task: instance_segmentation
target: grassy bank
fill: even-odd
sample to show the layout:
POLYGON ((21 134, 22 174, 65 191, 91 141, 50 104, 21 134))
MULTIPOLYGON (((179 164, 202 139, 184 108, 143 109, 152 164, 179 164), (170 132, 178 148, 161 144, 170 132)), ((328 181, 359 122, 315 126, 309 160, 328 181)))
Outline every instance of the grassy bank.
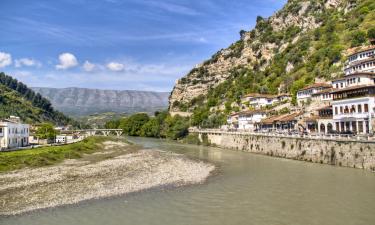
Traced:
POLYGON ((0 172, 4 172, 23 168, 28 167, 38 167, 52 165, 61 162, 65 159, 72 159, 81 158, 83 154, 88 154, 93 153, 101 149, 101 144, 106 141, 110 140, 114 140, 114 138, 108 137, 90 137, 80 142, 62 146, 55 146, 45 147, 34 149, 10 152, 0 152, 0 172))

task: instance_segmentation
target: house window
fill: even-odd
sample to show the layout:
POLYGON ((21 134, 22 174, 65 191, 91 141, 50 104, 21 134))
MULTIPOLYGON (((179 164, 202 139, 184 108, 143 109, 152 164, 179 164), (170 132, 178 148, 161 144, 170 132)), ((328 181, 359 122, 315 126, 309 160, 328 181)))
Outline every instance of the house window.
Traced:
POLYGON ((368 104, 364 104, 364 112, 368 112, 369 108, 368 110, 368 104))
POLYGON ((358 104, 358 108, 357 106, 358 110, 358 113, 362 113, 362 108, 361 104, 358 104))
POLYGON ((338 113, 338 107, 335 107, 335 115, 339 114, 338 113))
POLYGON ((340 131, 340 123, 338 122, 336 122, 336 131, 340 131))
POLYGON ((358 77, 358 83, 360 83, 360 77, 358 77))
POLYGON ((3 133, 3 128, 0 128, 0 133, 3 133))
POLYGON ((343 108, 344 107, 340 106, 340 114, 344 113, 343 112, 343 108))
POLYGON ((358 123, 358 131, 359 133, 363 133, 363 123, 364 122, 360 121, 358 123))

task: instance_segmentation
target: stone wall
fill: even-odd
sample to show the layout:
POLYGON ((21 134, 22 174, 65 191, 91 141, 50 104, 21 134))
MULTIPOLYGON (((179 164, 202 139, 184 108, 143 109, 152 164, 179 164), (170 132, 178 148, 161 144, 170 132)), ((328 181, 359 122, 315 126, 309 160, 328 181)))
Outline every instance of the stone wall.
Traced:
POLYGON ((346 167, 358 168, 375 171, 375 142, 338 140, 324 140, 293 137, 285 137, 249 134, 225 133, 199 133, 199 137, 201 140, 206 139, 212 145, 225 148, 278 157, 311 162, 328 164, 346 167))

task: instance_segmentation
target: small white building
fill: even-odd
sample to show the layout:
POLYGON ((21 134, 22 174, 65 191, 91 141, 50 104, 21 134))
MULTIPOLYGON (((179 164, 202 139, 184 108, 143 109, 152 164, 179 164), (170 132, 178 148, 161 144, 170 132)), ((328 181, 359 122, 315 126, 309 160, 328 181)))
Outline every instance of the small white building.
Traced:
POLYGON ((256 124, 260 122, 261 120, 266 118, 267 116, 267 112, 263 110, 255 110, 251 111, 243 112, 239 113, 238 122, 238 129, 243 130, 248 130, 252 131, 256 129, 256 124))
POLYGON ((61 134, 62 135, 57 135, 56 138, 55 143, 65 144, 66 143, 72 143, 74 139, 75 138, 71 135, 61 134))
POLYGON ((21 123, 20 118, 18 117, 12 116, 8 119, 2 119, 0 122, 0 150, 20 147, 24 147, 29 145, 29 126, 30 125, 21 123))
POLYGON ((260 109, 264 108, 268 106, 273 106, 273 105, 284 101, 291 100, 291 96, 288 94, 273 95, 265 94, 252 93, 243 97, 242 100, 243 105, 247 104, 250 108, 255 109, 260 109))
POLYGON ((331 84, 325 83, 317 83, 310 85, 302 89, 297 92, 297 102, 300 106, 307 102, 307 101, 312 100, 312 95, 317 93, 321 92, 326 89, 332 88, 331 84))

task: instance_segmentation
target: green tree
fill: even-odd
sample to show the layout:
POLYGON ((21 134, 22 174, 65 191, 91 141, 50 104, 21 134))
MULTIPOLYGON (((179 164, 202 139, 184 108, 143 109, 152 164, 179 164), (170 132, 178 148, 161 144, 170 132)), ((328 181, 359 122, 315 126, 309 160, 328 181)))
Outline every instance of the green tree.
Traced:
POLYGON ((148 137, 160 137, 160 131, 161 125, 158 120, 158 118, 151 118, 148 122, 143 125, 141 129, 141 136, 148 137))
POLYGON ((41 139, 43 139, 54 140, 57 134, 57 131, 55 130, 53 125, 49 123, 44 123, 37 129, 36 134, 36 136, 41 139))
POLYGON ((139 114, 135 114, 127 118, 120 121, 120 125, 119 128, 122 129, 123 129, 124 133, 127 134, 131 136, 140 136, 141 134, 141 132, 142 126, 148 122, 150 118, 149 117, 146 113, 137 113, 139 114))
POLYGON ((369 29, 367 33, 367 37, 370 39, 375 39, 375 28, 370 28, 372 29, 369 29))

